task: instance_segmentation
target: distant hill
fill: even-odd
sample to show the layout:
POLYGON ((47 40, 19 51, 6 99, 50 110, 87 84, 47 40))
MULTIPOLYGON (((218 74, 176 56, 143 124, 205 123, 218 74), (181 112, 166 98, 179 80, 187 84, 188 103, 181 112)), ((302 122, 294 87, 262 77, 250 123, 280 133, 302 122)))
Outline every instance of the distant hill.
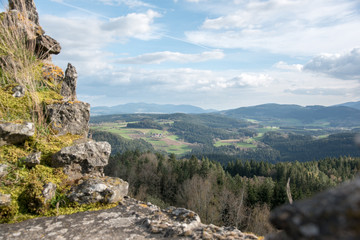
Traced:
POLYGON ((304 107, 297 105, 266 104, 265 104, 251 107, 243 107, 236 109, 221 111, 220 113, 230 117, 233 117, 239 119, 251 119, 256 120, 262 123, 276 126, 319 126, 342 127, 355 127, 360 125, 360 110, 344 106, 332 106, 328 107, 322 106, 308 106, 304 107))
POLYGON ((349 102, 337 105, 338 106, 343 106, 353 108, 360 110, 360 101, 356 102, 349 102))
POLYGON ((195 114, 215 112, 218 110, 209 109, 211 110, 205 110, 199 107, 194 106, 190 105, 179 105, 167 104, 163 105, 159 104, 137 103, 130 103, 126 104, 110 107, 103 106, 97 107, 91 107, 91 115, 94 116, 102 115, 119 114, 123 114, 146 113, 158 113, 162 114, 181 113, 190 113, 195 114))

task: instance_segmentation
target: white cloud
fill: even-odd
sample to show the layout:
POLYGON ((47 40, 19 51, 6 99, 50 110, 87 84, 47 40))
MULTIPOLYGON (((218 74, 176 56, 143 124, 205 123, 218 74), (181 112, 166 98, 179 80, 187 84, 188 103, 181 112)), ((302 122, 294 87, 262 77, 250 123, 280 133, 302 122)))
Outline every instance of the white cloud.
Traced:
POLYGON ((288 64, 285 62, 281 61, 277 63, 274 66, 275 68, 284 70, 297 71, 302 71, 303 67, 303 65, 299 64, 288 64))
POLYGON ((157 38, 159 37, 154 35, 154 33, 157 29, 154 24, 154 18, 162 17, 158 12, 151 10, 149 10, 145 13, 131 13, 125 16, 110 19, 110 21, 102 24, 102 28, 107 31, 115 33, 117 37, 122 38, 126 38, 131 37, 140 39, 145 40, 157 38))
MULTIPOLYGON (((214 18, 209 18, 205 20, 199 30, 193 31, 189 31, 185 34, 189 40, 199 44, 220 48, 263 49, 272 52, 279 53, 303 55, 311 55, 333 50, 340 51, 351 46, 356 46, 360 38, 360 32, 353 29, 360 29, 360 18, 356 7, 357 1, 350 0, 346 1, 331 0, 327 1, 299 0, 246 0, 237 2, 229 1, 220 1, 217 7, 220 9, 227 9, 228 13, 214 18)), ((212 5, 215 5, 214 0, 212 5)))
POLYGON ((154 8, 156 7, 152 5, 139 0, 99 0, 99 1, 104 3, 104 4, 116 6, 123 5, 125 5, 131 8, 141 7, 154 8))
POLYGON ((166 51, 162 52, 149 53, 141 55, 134 57, 122 58, 117 60, 116 62, 122 64, 158 64, 169 61, 174 62, 186 63, 195 62, 200 62, 212 60, 216 60, 223 59, 225 55, 222 51, 214 50, 214 51, 199 53, 201 54, 182 54, 184 53, 166 51))
POLYGON ((360 80, 360 48, 355 48, 350 51, 339 54, 322 54, 315 57, 304 66, 304 70, 322 73, 342 79, 355 79, 360 80))

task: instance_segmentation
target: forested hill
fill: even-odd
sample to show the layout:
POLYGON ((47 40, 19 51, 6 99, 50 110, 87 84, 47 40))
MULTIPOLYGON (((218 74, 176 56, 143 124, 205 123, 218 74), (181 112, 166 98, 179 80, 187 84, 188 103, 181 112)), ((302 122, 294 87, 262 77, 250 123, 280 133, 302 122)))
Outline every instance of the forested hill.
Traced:
POLYGON ((221 113, 227 116, 239 119, 254 119, 262 122, 279 126, 293 126, 317 124, 327 124, 332 127, 355 127, 359 125, 360 114, 360 110, 344 106, 332 106, 328 107, 322 106, 308 106, 304 107, 297 105, 266 104, 250 107, 243 107, 241 108, 223 111, 221 113))
POLYGON ((356 102, 349 102, 338 105, 339 106, 343 106, 352 108, 360 110, 360 101, 356 102))

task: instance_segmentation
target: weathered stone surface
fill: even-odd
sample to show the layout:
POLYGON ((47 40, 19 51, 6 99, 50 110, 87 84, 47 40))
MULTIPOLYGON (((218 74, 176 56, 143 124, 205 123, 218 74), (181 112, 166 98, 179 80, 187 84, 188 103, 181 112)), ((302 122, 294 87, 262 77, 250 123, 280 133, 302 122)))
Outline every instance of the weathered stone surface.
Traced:
POLYGON ((42 59, 48 59, 51 54, 55 54, 56 55, 60 53, 61 49, 61 47, 59 43, 54 39, 47 35, 41 35, 36 38, 36 46, 35 51, 39 58, 42 59))
POLYGON ((73 186, 69 195, 69 199, 74 202, 77 202, 81 204, 85 204, 98 202, 105 203, 115 203, 121 201, 128 193, 128 183, 118 178, 106 177, 101 178, 92 178, 84 180, 83 182, 75 186, 73 186))
POLYGON ((77 135, 87 136, 88 134, 89 128, 88 124, 90 116, 90 106, 88 103, 80 102, 65 102, 65 103, 49 105, 47 106, 47 110, 48 120, 53 130, 57 132, 57 134, 62 135, 69 133, 77 135))
POLYGON ((39 25, 39 18, 34 1, 32 0, 9 0, 9 8, 12 10, 17 10, 26 14, 26 17, 37 25, 39 25))
POLYGON ((78 213, 71 215, 46 218, 38 218, 15 224, 6 224, 0 225, 0 239, 5 239, 19 240, 25 239, 29 240, 42 239, 69 239, 78 240, 82 239, 93 240, 99 240, 112 239, 116 240, 133 239, 139 240, 152 239, 204 239, 203 236, 207 236, 211 239, 234 239, 243 240, 250 239, 254 240, 258 238, 251 234, 242 233, 238 230, 231 228, 219 227, 212 225, 206 225, 199 222, 196 214, 191 211, 182 209, 170 208, 166 210, 161 210, 156 206, 149 203, 145 203, 129 198, 125 198, 123 202, 115 208, 94 212, 88 212, 78 213), (180 231, 180 235, 177 229, 187 229, 187 232, 180 231))
POLYGON ((68 63, 67 70, 66 68, 65 74, 65 78, 64 78, 61 90, 61 95, 64 96, 65 100, 70 101, 77 101, 76 92, 77 76, 78 78, 77 72, 75 67, 70 64, 72 63, 68 63))
POLYGON ((54 183, 50 182, 45 185, 43 190, 42 193, 44 197, 45 201, 45 203, 49 202, 51 199, 55 197, 57 187, 54 183))
POLYGON ((29 155, 22 161, 25 166, 29 168, 35 167, 35 166, 40 164, 41 156, 41 152, 36 152, 38 153, 34 153, 29 155))
POLYGON ((5 164, 0 164, 0 177, 6 176, 8 174, 8 170, 9 166, 5 164))
POLYGON ((45 80, 47 80, 56 84, 59 84, 64 78, 64 73, 62 69, 59 67, 52 64, 47 63, 43 65, 42 70, 42 75, 45 80))
POLYGON ((85 175, 98 176, 103 177, 103 168, 108 164, 108 160, 111 152, 111 145, 106 142, 99 142, 89 141, 87 142, 78 144, 68 147, 64 148, 53 156, 52 163, 52 167, 64 167, 64 172, 68 175, 70 179, 78 179, 85 175))
POLYGON ((19 85, 19 86, 14 87, 12 90, 13 94, 12 96, 16 98, 19 98, 24 96, 25 95, 25 91, 24 87, 19 85))
POLYGON ((271 213, 270 220, 277 228, 285 230, 279 235, 273 235, 267 239, 291 239, 295 240, 316 239, 322 240, 341 239, 351 240, 360 239, 360 177, 353 181, 342 185, 334 189, 321 193, 310 199, 302 201, 296 202, 292 205, 288 205, 280 207, 271 213))
POLYGON ((0 207, 3 206, 9 206, 11 203, 11 195, 5 194, 0 193, 0 207))
POLYGON ((20 144, 22 143, 30 137, 34 135, 35 131, 35 126, 33 123, 27 122, 23 124, 5 123, 0 123, 0 146, 8 145, 13 144, 20 144))

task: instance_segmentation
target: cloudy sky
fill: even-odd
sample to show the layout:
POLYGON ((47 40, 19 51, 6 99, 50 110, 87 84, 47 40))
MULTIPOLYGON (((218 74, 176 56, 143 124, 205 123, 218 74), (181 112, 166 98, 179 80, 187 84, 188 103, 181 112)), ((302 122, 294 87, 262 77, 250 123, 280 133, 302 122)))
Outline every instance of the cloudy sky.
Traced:
POLYGON ((133 102, 184 104, 191 104, 205 108, 226 109, 265 103, 279 103, 309 105, 331 105, 349 101, 360 101, 360 0, 354 0, 35 0, 40 16, 40 22, 46 33, 59 41, 62 46, 62 53, 54 58, 55 63, 64 69, 69 61, 76 66, 79 74, 78 87, 78 98, 95 106, 106 105, 110 106, 133 102))

